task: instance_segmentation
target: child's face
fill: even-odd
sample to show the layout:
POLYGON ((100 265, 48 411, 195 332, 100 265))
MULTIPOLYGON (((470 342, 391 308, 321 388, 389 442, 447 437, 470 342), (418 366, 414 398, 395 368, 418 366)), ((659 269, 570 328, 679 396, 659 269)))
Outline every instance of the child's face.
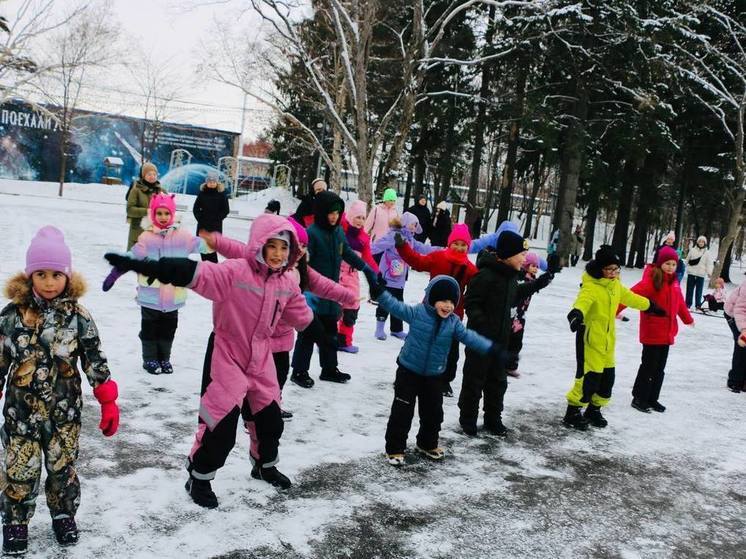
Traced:
POLYGON ((529 264, 527 268, 527 272, 533 275, 535 275, 538 273, 539 269, 539 267, 533 264, 529 264))
POLYGON ((352 219, 351 224, 353 227, 357 228, 361 228, 364 226, 365 222, 365 216, 361 215, 357 215, 352 219))
POLYGON ((468 251, 468 247, 467 243, 462 240, 456 240, 450 244, 450 249, 457 253, 465 253, 468 251))
POLYGON ((418 224, 416 222, 412 222, 407 225, 407 228, 410 232, 415 233, 418 224))
POLYGON ((328 221, 331 226, 333 226, 337 225, 339 219, 340 213, 339 211, 333 211, 329 213, 328 212, 327 217, 328 221))
POLYGON ((50 270, 40 270, 33 273, 31 277, 34 291, 45 300, 50 301, 54 299, 64 292, 67 284, 67 276, 61 272, 50 270))
POLYGON ((523 267, 528 251, 524 251, 519 253, 504 260, 507 265, 512 268, 519 271, 523 267))
POLYGON ((620 266, 615 265, 611 264, 613 265, 606 266, 602 269, 603 277, 606 279, 613 279, 617 278, 620 274, 621 270, 620 266))
POLYGON ((218 184, 216 180, 213 178, 208 178, 206 182, 207 189, 208 188, 213 189, 217 188, 218 184))
POLYGON ((445 318, 452 314, 454 310, 454 305, 452 301, 448 300, 442 301, 436 301, 434 307, 437 313, 441 318, 445 318))
POLYGON ((164 208, 157 208, 155 213, 156 219, 157 224, 163 226, 167 225, 171 219, 171 213, 168 209, 164 208))
POLYGON ((696 244, 700 249, 705 247, 706 243, 704 241, 700 240, 698 240, 696 244))
POLYGON ((146 182, 152 183, 156 182, 157 178, 157 174, 153 171, 148 171, 143 177, 146 182))
POLYGON ((288 259, 289 249, 288 244, 284 241, 280 239, 269 239, 265 244, 263 248, 263 257, 268 267, 272 270, 280 270, 288 259))
POLYGON ((306 253, 307 249, 307 245, 299 242, 299 258, 302 258, 306 253))
POLYGON ((661 265, 661 267, 662 271, 667 274, 674 274, 676 271, 677 266, 677 262, 674 260, 669 260, 665 262, 661 265))
POLYGON ((386 208, 391 209, 395 206, 395 202, 393 201, 385 201, 384 204, 386 208))

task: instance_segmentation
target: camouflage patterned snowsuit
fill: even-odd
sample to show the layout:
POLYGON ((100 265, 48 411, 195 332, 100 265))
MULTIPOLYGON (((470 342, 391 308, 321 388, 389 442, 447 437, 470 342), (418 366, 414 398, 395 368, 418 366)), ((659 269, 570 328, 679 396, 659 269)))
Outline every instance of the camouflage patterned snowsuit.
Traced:
POLYGON ((4 524, 27 524, 33 515, 40 482, 43 451, 47 473, 45 488, 48 505, 52 518, 74 517, 80 501, 80 486, 74 465, 77 458, 82 406, 81 377, 77 369, 78 357, 91 385, 96 386, 108 380, 110 375, 105 356, 100 350, 98 332, 90 314, 76 301, 84 289, 82 280, 74 274, 65 293, 50 303, 35 297, 23 274, 10 279, 6 292, 12 301, 0 313, 0 388, 7 382, 3 412, 4 424, 0 432, 5 451, 2 486, 1 512, 4 524))

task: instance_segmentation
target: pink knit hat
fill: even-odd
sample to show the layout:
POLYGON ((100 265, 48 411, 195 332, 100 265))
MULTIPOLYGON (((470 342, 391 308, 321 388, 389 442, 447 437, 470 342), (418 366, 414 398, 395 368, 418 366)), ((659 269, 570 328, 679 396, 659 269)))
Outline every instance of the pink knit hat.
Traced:
POLYGON ((367 213, 367 205, 361 200, 355 200, 349 207, 346 211, 346 216, 349 222, 356 217, 363 216, 361 217, 366 217, 367 213))
POLYGON ((447 246, 450 246, 453 242, 458 241, 463 241, 470 247, 472 240, 467 224, 460 223, 454 225, 449 236, 447 240, 447 246))
POLYGON ((37 231, 27 250, 25 274, 30 277, 34 272, 42 270, 51 270, 64 273, 68 278, 72 275, 71 260, 71 253, 65 242, 63 232, 54 226, 45 226, 37 231))
POLYGON ((678 262, 679 258, 677 251, 671 247, 667 246, 663 246, 663 247, 659 249, 657 257, 655 263, 659 267, 667 261, 673 260, 678 262))
POLYGON ((291 217, 288 217, 287 220, 291 223, 294 228, 296 232, 297 237, 300 244, 307 245, 308 243, 308 235, 306 230, 301 224, 291 217))
POLYGON ((149 217, 153 226, 164 230, 174 224, 176 209, 174 194, 159 194, 154 195, 150 200, 149 209, 149 217), (156 211, 160 208, 164 208, 170 211, 171 216, 168 222, 164 225, 160 225, 156 220, 156 211))
POLYGON ((523 266, 524 270, 528 268, 528 266, 533 265, 543 271, 547 271, 547 262, 536 253, 534 252, 528 252, 525 259, 523 266))

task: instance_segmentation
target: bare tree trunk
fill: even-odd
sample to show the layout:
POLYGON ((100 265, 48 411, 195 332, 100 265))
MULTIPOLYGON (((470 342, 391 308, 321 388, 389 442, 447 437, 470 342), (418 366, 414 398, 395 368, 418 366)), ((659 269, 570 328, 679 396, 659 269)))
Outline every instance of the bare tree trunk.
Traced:
POLYGON ((616 254, 624 261, 627 253, 627 245, 629 224, 632 208, 632 204, 635 192, 635 181, 637 177, 636 169, 637 165, 633 159, 629 158, 625 163, 622 175, 622 182, 619 194, 619 202, 614 227, 614 231, 611 244, 616 254))
POLYGON ((558 251, 560 259, 560 265, 564 266, 567 262, 569 257, 571 236, 573 232, 573 223, 577 197, 577 193, 582 165, 584 148, 585 125, 588 113, 588 92, 584 83, 579 79, 576 86, 577 96, 574 111, 574 117, 569 125, 567 141, 563 156, 566 157, 566 181, 562 199, 562 210, 558 215, 558 223, 560 234, 558 251))
POLYGON ((544 159, 540 153, 534 165, 532 190, 528 204, 525 227, 524 230, 524 237, 529 239, 531 232, 531 227, 534 213, 536 198, 543 183, 542 177, 543 173, 544 159))
POLYGON ((584 247, 581 259, 585 261, 589 261, 593 258, 593 254, 595 231, 598 213, 598 196, 591 196, 589 203, 586 217, 584 247))
POLYGON ((498 213, 498 223, 509 219, 512 208, 512 196, 514 184, 515 167, 520 136, 520 122, 523 117, 525 94, 527 79, 527 65, 519 62, 514 103, 511 111, 513 119, 510 126, 509 138, 506 159, 503 169, 500 191, 500 199, 498 213))

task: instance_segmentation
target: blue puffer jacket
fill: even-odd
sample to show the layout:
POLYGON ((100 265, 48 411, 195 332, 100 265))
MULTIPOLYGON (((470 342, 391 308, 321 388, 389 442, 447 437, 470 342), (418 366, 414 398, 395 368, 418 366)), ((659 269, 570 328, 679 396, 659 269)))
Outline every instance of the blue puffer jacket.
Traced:
POLYGON ((484 354, 489 352, 493 344, 491 340, 465 327, 457 315, 453 314, 444 319, 439 317, 434 307, 427 303, 431 286, 446 277, 456 285, 456 290, 460 291, 456 280, 447 276, 435 276, 426 287, 424 302, 416 305, 407 305, 397 300, 389 292, 383 292, 377 300, 380 306, 394 316, 410 324, 409 332, 398 358, 399 363, 414 373, 425 376, 436 376, 442 374, 445 368, 451 344, 454 338, 471 349, 484 354))

